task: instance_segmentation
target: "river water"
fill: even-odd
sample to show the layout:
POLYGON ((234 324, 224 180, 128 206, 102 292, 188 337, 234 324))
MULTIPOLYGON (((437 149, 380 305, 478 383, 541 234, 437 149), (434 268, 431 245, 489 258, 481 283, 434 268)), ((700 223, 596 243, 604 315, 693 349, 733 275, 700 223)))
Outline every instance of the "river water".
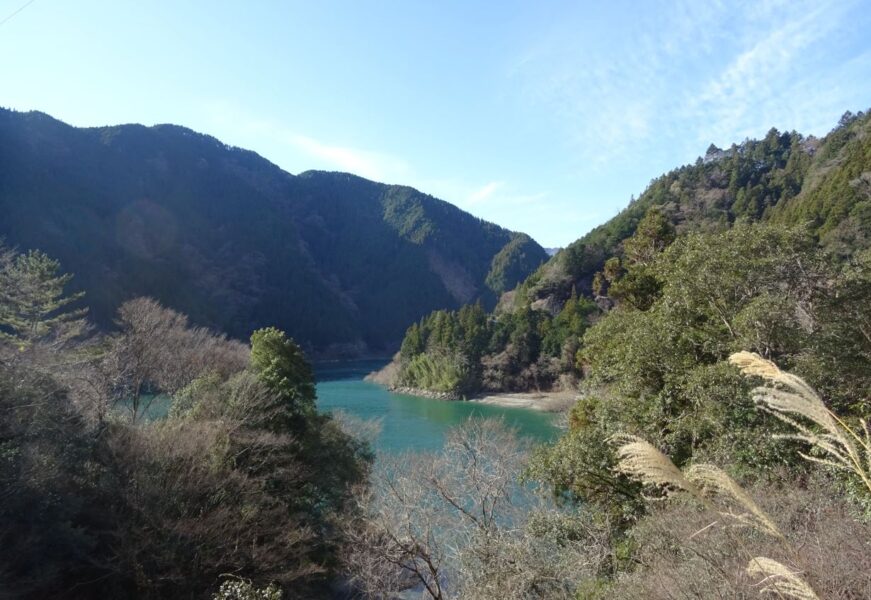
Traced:
POLYGON ((342 411, 362 419, 377 419, 381 421, 381 432, 374 445, 378 452, 400 452, 406 450, 438 450, 442 445, 446 431, 470 418, 503 418, 506 424, 517 429, 520 434, 541 442, 552 441, 559 432, 553 425, 553 415, 525 409, 506 408, 469 402, 436 400, 389 392, 381 386, 363 380, 366 374, 383 366, 386 362, 369 360, 317 364, 315 368, 317 383, 318 405, 322 411, 342 411))

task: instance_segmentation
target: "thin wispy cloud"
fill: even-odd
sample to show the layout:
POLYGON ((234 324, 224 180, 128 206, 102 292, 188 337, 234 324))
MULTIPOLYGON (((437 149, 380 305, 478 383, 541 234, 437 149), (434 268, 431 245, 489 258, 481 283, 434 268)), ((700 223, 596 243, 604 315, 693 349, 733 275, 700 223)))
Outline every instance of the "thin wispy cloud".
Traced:
POLYGON ((614 0, 607 2, 508 3, 495 13, 474 3, 441 3, 436 11, 425 3, 403 3, 401 10, 373 10, 347 0, 338 11, 332 3, 258 3, 240 19, 239 11, 218 2, 205 22, 195 3, 112 3, 84 0, 75 3, 37 2, 2 27, 0 51, 17 59, 0 63, 5 105, 20 110, 38 109, 78 126, 96 126, 122 122, 178 123, 257 152, 292 173, 313 169, 350 171, 371 179, 416 187, 493 222, 523 230, 547 245, 565 245, 620 210, 655 177, 696 159, 712 141, 720 147, 765 135, 770 127, 820 135, 830 130, 844 112, 871 108, 871 0, 614 0), (157 46, 148 34, 169 10, 178 29, 192 35, 168 36, 157 46), (46 40, 63 40, 64 53, 46 51, 46 40))
POLYGON ((224 102, 210 102, 203 112, 213 124, 226 131, 234 131, 234 137, 243 142, 257 139, 256 147, 263 148, 267 140, 273 150, 266 156, 290 172, 313 169, 322 169, 346 171, 375 181, 408 185, 452 203, 468 211, 481 215, 479 208, 502 210, 508 208, 525 206, 545 200, 549 193, 542 191, 528 193, 521 191, 507 181, 495 180, 482 184, 477 184, 457 178, 431 178, 402 158, 380 151, 327 142, 312 136, 301 134, 275 120, 255 116, 224 102))
MULTIPOLYGON (((709 138, 725 143, 729 136, 741 138, 760 134, 760 127, 771 126, 787 117, 804 124, 813 119, 814 108, 819 112, 819 98, 815 97, 815 107, 806 106, 807 114, 796 114, 796 108, 803 106, 801 91, 807 91, 807 77, 813 78, 815 88, 812 98, 826 90, 820 88, 820 70, 815 69, 803 78, 802 74, 815 59, 813 46, 834 33, 849 14, 852 2, 816 2, 812 4, 779 5, 777 12, 768 12, 770 19, 749 42, 750 46, 737 54, 720 73, 706 82, 700 93, 689 97, 686 104, 686 112, 703 124, 700 131, 709 138)), ((845 77, 842 66, 837 64, 828 68, 839 77, 845 77)))
POLYGON ((701 153, 711 140, 722 144, 762 135, 773 125, 792 128, 819 127, 821 107, 826 113, 826 130, 838 119, 831 111, 862 108, 852 105, 858 87, 868 91, 867 102, 871 102, 871 66, 866 55, 830 43, 862 13, 861 3, 846 1, 780 2, 753 2, 740 3, 686 2, 659 5, 645 4, 647 11, 612 27, 603 26, 612 36, 579 38, 570 31, 585 14, 555 29, 542 32, 543 40, 520 55, 509 70, 511 82, 520 82, 524 101, 536 108, 547 108, 578 161, 593 169, 620 161, 647 160, 677 150, 686 161, 701 153), (841 82, 821 90, 821 81, 841 82), (817 83, 809 102, 806 94, 817 83))
POLYGON ((467 201, 471 204, 476 204, 485 201, 493 196, 494 193, 505 185, 505 182, 501 181, 493 181, 474 191, 468 196, 467 201))
POLYGON ((405 161, 396 157, 381 153, 363 150, 345 146, 329 144, 307 136, 290 133, 286 133, 282 135, 293 145, 304 152, 310 157, 324 161, 339 170, 346 171, 371 179, 379 181, 391 181, 408 174, 409 168, 405 161))
POLYGON ((213 102, 206 107, 205 112, 214 123, 224 129, 233 129, 241 139, 253 137, 261 141, 268 140, 276 149, 275 155, 267 157, 292 171, 315 169, 346 171, 372 180, 389 182, 406 181, 411 177, 411 168, 405 160, 390 154, 322 140, 296 131, 277 121, 255 116, 222 102, 213 102), (300 153, 305 161, 303 166, 298 164, 300 153))

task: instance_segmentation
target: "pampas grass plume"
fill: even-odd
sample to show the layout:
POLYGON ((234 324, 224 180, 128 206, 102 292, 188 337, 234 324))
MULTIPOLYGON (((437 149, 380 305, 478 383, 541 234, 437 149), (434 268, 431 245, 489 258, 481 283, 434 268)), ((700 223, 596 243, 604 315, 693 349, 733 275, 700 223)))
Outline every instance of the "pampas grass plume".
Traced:
POLYGON ((826 407, 819 395, 801 378, 782 371, 772 362, 764 359, 757 354, 749 352, 739 352, 730 356, 729 361, 740 369, 745 375, 761 377, 767 381, 767 385, 755 388, 753 392, 754 400, 768 412, 794 429, 797 433, 774 435, 778 439, 790 439, 807 443, 821 451, 827 458, 800 453, 802 457, 808 460, 851 472, 858 476, 871 492, 871 432, 866 421, 860 419, 861 428, 857 431, 826 407), (805 419, 817 425, 822 431, 818 433, 800 420, 805 419))
POLYGON ((751 560, 746 571, 752 576, 763 576, 760 593, 775 594, 782 598, 792 598, 796 600, 821 600, 810 586, 784 565, 774 560, 764 557, 756 557, 751 560))
POLYGON ((733 512, 721 513, 743 524, 751 526, 760 531, 781 539, 784 537, 775 523, 756 503, 746 491, 726 473, 718 467, 707 464, 699 464, 687 468, 686 477, 706 491, 714 493, 736 503, 747 512, 739 514, 733 512))
POLYGON ((616 434, 610 438, 611 443, 619 444, 617 451, 618 462, 616 470, 628 476, 647 484, 661 486, 667 489, 681 489, 695 496, 700 497, 700 490, 688 480, 669 458, 652 445, 642 438, 627 434, 616 434))

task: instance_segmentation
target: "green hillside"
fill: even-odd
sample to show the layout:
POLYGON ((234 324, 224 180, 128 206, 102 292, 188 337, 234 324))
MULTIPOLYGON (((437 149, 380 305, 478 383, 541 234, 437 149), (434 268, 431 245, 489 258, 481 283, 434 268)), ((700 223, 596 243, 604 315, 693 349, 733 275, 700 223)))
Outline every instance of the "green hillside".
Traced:
POLYGON ((548 258, 535 241, 474 217, 445 202, 406 187, 385 185, 342 173, 308 172, 293 177, 255 153, 226 145, 213 138, 174 125, 73 128, 44 114, 0 110, 0 236, 22 249, 38 248, 61 260, 64 270, 75 274, 74 284, 84 291, 92 319, 102 327, 111 327, 116 307, 124 300, 145 294, 190 315, 193 321, 243 338, 261 325, 277 325, 313 351, 353 352, 393 349, 408 324, 430 311, 480 301, 488 307, 548 258))
MULTIPOLYGON (((652 315, 670 302, 690 303, 689 296, 667 295, 707 273, 686 271, 684 253, 702 252, 692 259, 698 269, 713 269, 711 281, 692 284, 708 289, 712 299, 721 278, 728 276, 729 265, 738 265, 736 290, 746 285, 746 297, 710 300, 721 313, 718 326, 726 325, 730 341, 718 338, 719 351, 709 355, 703 345, 716 342, 702 337, 692 355, 716 362, 742 335, 734 322, 751 301, 763 304, 768 296, 793 284, 785 264, 763 284, 750 283, 751 256, 764 262, 768 253, 789 253, 790 244, 802 247, 803 290, 819 295, 812 306, 785 304, 777 310, 804 314, 802 324, 791 324, 809 335, 826 316, 813 314, 831 294, 846 302, 840 277, 865 278, 863 252, 871 246, 871 114, 844 114, 837 127, 822 139, 772 129, 762 140, 748 140, 724 150, 711 145, 703 158, 658 177, 617 216, 577 240, 542 265, 516 289, 504 295, 494 315, 475 314, 475 327, 469 327, 469 311, 433 313, 407 331, 397 383, 403 386, 429 388, 461 394, 483 390, 502 391, 575 387, 598 359, 583 347, 594 341, 602 348, 600 336, 616 323, 626 324, 632 315, 652 315), (776 245, 769 240, 804 240, 776 245), (859 275, 843 275, 854 268, 859 275)), ((631 326, 621 347, 646 347, 631 326)), ((789 351, 778 349, 787 365, 801 347, 791 346, 789 351)), ((740 317, 758 324, 766 319, 747 313, 740 317)), ((662 323, 658 334, 648 331, 650 343, 666 330, 662 323)), ((697 322, 670 323, 675 327, 695 327, 697 322)), ((756 331, 757 343, 766 335, 756 331)), ((609 369, 621 363, 617 356, 609 369)))
POLYGON ((622 254, 621 243, 632 235, 644 215, 653 207, 659 207, 680 232, 721 230, 740 220, 777 222, 783 224, 806 224, 829 247, 842 247, 850 253, 871 243, 866 233, 871 229, 871 155, 871 115, 846 113, 834 131, 821 139, 771 129, 763 140, 748 140, 724 150, 710 146, 705 157, 654 179, 644 192, 615 217, 581 237, 548 261, 520 287, 517 303, 529 303, 555 296, 561 302, 568 298, 573 286, 588 293, 592 291, 592 278, 609 257, 622 254))

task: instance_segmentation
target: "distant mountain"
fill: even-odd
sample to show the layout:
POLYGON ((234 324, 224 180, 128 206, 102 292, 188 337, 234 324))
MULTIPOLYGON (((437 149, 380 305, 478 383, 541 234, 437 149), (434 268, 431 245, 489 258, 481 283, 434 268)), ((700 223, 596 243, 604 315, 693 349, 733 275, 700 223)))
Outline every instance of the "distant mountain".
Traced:
POLYGON ((205 324, 242 338, 264 324, 279 326, 311 350, 361 352, 393 349, 409 324, 432 310, 478 301, 491 308, 500 294, 514 287, 547 259, 547 254, 533 239, 476 218, 443 201, 408 187, 375 183, 350 174, 310 171, 294 177, 253 152, 225 145, 216 139, 175 125, 74 128, 39 112, 22 113, 0 109, 0 236, 23 249, 38 248, 61 260, 64 269, 75 274, 74 285, 84 291, 93 320, 109 328, 118 304, 134 296, 149 295, 205 324))
POLYGON ((544 248, 545 252, 550 256, 553 256, 557 254, 562 248, 556 247, 554 248, 544 248))

